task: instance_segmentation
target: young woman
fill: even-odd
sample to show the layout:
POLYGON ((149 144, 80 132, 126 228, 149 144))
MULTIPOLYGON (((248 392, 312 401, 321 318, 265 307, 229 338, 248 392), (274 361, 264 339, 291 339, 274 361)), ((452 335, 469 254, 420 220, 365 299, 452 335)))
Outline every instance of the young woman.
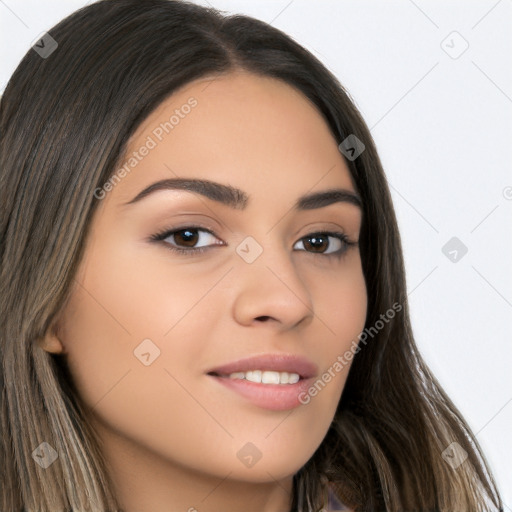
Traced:
POLYGON ((338 81, 314 56, 277 29, 244 15, 225 16, 213 9, 174 0, 104 0, 78 10, 49 31, 25 56, 7 85, 0 107, 1 152, 0 407, 0 510, 5 511, 183 511, 306 512, 339 509, 358 511, 478 511, 502 509, 496 486, 473 433, 418 354, 410 323, 400 236, 385 176, 368 127, 338 81))

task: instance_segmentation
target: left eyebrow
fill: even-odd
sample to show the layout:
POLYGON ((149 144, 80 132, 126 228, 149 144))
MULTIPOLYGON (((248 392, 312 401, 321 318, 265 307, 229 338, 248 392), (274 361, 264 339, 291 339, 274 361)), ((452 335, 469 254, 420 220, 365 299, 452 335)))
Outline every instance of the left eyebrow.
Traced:
MULTIPOLYGON (((240 189, 228 185, 215 182, 209 180, 195 179, 172 178, 158 181, 145 188, 129 201, 121 204, 121 206, 131 205, 138 202, 157 191, 166 190, 181 190, 198 193, 212 200, 228 206, 234 209, 244 210, 247 206, 249 199, 248 194, 240 189)), ((352 204, 362 209, 362 201, 358 194, 347 189, 335 188, 327 190, 304 195, 298 198, 294 206, 295 211, 309 210, 321 208, 337 202, 352 204)))

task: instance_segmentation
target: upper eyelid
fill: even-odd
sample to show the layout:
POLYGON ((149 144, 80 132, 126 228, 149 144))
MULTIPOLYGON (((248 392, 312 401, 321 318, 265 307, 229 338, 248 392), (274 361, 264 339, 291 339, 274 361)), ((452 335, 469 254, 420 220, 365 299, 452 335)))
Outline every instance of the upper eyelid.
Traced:
MULTIPOLYGON (((151 236, 151 240, 158 240, 162 241, 176 233, 188 229, 207 232, 219 240, 222 240, 216 233, 214 228, 190 224, 179 227, 174 227, 170 229, 165 229, 151 236)), ((313 234, 330 234, 332 237, 335 231, 331 229, 318 229, 314 230, 311 230, 296 241, 300 241, 304 238, 313 234)), ((337 233, 342 235, 346 238, 345 243, 352 245, 359 243, 351 238, 344 229, 339 229, 337 233)), ((188 251, 192 252, 202 248, 187 248, 188 251)), ((222 244, 214 244, 203 248, 214 246, 222 244)))
MULTIPOLYGON (((181 227, 164 228, 155 235, 169 235, 187 229, 202 231, 207 232, 218 238, 220 237, 216 233, 216 229, 212 227, 203 226, 188 224, 181 227)), ((307 232, 305 236, 316 233, 324 233, 333 232, 336 228, 321 228, 317 229, 313 229, 307 232)), ((338 229, 344 234, 346 234, 345 230, 342 228, 338 229)))
MULTIPOLYGON (((218 227, 215 227, 207 222, 203 223, 200 221, 190 221, 181 225, 164 228, 158 232, 161 233, 171 233, 183 230, 187 228, 207 231, 217 237, 218 227)), ((325 228, 327 227, 311 229, 305 234, 328 232, 337 231, 342 233, 348 236, 348 230, 344 228, 340 226, 325 228)), ((307 224, 323 224, 327 223, 334 224, 334 221, 324 222, 311 222, 307 224)), ((225 229, 225 226, 221 225, 221 229, 225 229)), ((295 232, 298 233, 299 229, 295 232)))

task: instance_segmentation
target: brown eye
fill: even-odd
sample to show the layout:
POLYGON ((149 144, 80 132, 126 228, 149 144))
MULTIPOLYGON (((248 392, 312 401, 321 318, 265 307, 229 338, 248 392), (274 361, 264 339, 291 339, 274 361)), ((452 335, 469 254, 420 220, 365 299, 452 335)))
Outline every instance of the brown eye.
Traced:
POLYGON ((323 252, 328 249, 330 245, 331 245, 329 241, 329 237, 322 235, 312 236, 306 238, 306 243, 304 244, 306 248, 310 249, 314 252, 323 252))
POLYGON ((326 232, 324 233, 312 233, 304 237, 296 243, 302 243, 302 244, 306 251, 315 254, 331 256, 340 256, 350 247, 348 246, 356 245, 356 242, 351 242, 344 233, 332 232, 326 232))
POLYGON ((170 228, 151 236, 150 240, 162 243, 170 250, 178 253, 191 255, 201 253, 215 246, 225 245, 214 233, 211 229, 204 228, 197 226, 189 226, 184 228, 174 229, 170 228))
POLYGON ((198 229, 188 229, 178 230, 180 231, 175 231, 173 235, 175 243, 179 245, 183 244, 187 247, 192 247, 198 242, 199 236, 197 233, 198 229))

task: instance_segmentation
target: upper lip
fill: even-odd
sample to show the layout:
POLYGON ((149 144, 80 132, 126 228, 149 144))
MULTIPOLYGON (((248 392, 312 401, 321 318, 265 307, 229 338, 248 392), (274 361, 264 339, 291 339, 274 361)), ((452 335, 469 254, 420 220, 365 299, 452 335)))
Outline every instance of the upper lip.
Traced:
POLYGON ((255 370, 266 370, 293 373, 297 373, 301 378, 306 379, 316 376, 318 372, 317 366, 306 358, 301 356, 286 354, 265 354, 241 359, 212 369, 206 372, 210 374, 227 375, 237 372, 245 372, 255 370))

